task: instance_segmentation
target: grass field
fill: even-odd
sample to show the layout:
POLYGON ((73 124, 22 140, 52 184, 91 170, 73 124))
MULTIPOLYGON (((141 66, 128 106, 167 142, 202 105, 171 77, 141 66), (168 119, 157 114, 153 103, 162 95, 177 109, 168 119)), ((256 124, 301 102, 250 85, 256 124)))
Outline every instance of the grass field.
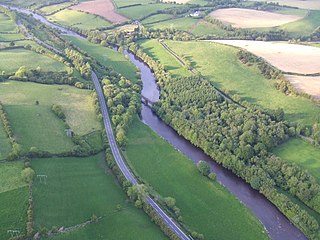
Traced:
POLYGON ((283 159, 288 161, 293 162, 303 167, 309 171, 313 175, 318 178, 320 184, 320 148, 316 147, 305 141, 301 139, 295 138, 297 139, 292 139, 288 141, 277 147, 274 151, 275 154, 283 159))
POLYGON ((7 230, 12 229, 16 229, 24 233, 25 231, 26 217, 28 194, 28 188, 26 184, 21 177, 21 172, 23 168, 23 162, 17 162, 13 163, 0 163, 0 200, 1 204, 0 213, 0 239, 8 239, 9 235, 7 234, 7 230))
POLYGON ((100 124, 96 119, 90 91, 78 89, 70 86, 46 85, 31 83, 9 81, 11 82, 0 83, 0 88, 1 94, 0 99, 4 104, 9 116, 15 134, 19 142, 23 145, 25 150, 29 150, 32 145, 42 150, 47 150, 51 152, 58 152, 70 150, 74 145, 64 132, 65 128, 64 123, 53 114, 50 109, 53 103, 61 105, 65 113, 67 122, 76 134, 83 135, 101 128, 100 124), (40 104, 35 106, 36 99, 40 104))
POLYGON ((25 36, 19 33, 11 33, 13 34, 9 33, 11 34, 0 34, 0 42, 7 41, 13 41, 18 40, 25 39, 25 36))
POLYGON ((50 15, 57 11, 59 11, 61 9, 69 7, 72 4, 69 2, 65 2, 63 3, 52 5, 46 6, 42 8, 38 9, 46 15, 50 15))
POLYGON ((147 26, 153 28, 158 29, 162 29, 171 28, 187 31, 191 30, 193 26, 197 26, 196 25, 199 20, 189 17, 181 17, 183 18, 172 19, 165 21, 155 23, 147 24, 147 26))
POLYGON ((33 190, 34 196, 34 208, 35 224, 36 230, 43 226, 50 228, 53 226, 72 226, 87 221, 93 214, 104 218, 97 224, 91 225, 70 234, 60 236, 53 239, 166 239, 158 227, 151 222, 146 214, 141 210, 136 209, 132 204, 128 203, 126 196, 114 177, 106 167, 102 154, 87 158, 62 158, 40 159, 31 160, 37 174, 47 174, 47 184, 41 184, 39 180, 35 181, 33 190), (119 203, 123 208, 120 212, 115 209, 119 203))
POLYGON ((65 65, 48 57, 34 52, 29 50, 23 49, 13 49, 9 50, 0 50, 0 59, 6 59, 1 61, 0 62, 0 71, 4 71, 7 73, 12 73, 18 70, 21 66, 25 66, 30 69, 35 69, 40 66, 43 71, 61 71, 65 69, 65 65))
POLYGON ((9 140, 4 130, 2 123, 0 121, 0 160, 6 159, 11 149, 11 145, 9 140))
POLYGON ((126 8, 122 8, 118 9, 118 13, 128 17, 129 18, 134 20, 138 20, 143 18, 151 14, 156 13, 160 10, 166 9, 175 6, 174 4, 168 4, 157 3, 153 4, 149 4, 137 6, 128 7, 126 8))
POLYGON ((158 22, 163 21, 170 20, 174 17, 172 15, 168 14, 155 14, 157 15, 153 15, 143 20, 142 19, 142 24, 147 25, 158 22))
POLYGON ((15 23, 6 15, 4 13, 0 13, 0 32, 16 32, 16 27, 17 27, 15 23))
POLYGON ((75 27, 86 30, 101 28, 103 28, 111 26, 109 22, 98 16, 74 10, 66 9, 59 12, 48 17, 49 20, 58 24, 60 24, 63 26, 70 26, 75 27))
MULTIPOLYGON (((254 104, 259 105, 267 109, 271 109, 284 108, 286 119, 291 121, 298 122, 310 125, 314 123, 315 119, 319 116, 320 110, 318 106, 307 99, 302 97, 287 96, 274 88, 273 81, 268 80, 259 73, 258 69, 241 64, 236 55, 238 50, 232 47, 227 46, 214 43, 204 42, 184 42, 166 41, 167 45, 179 55, 185 55, 187 59, 192 62, 194 68, 200 72, 206 77, 210 79, 215 85, 221 89, 230 91, 231 93, 239 95, 242 99, 254 104)), ((157 54, 157 58, 161 59, 163 55, 157 54)))
POLYGON ((103 47, 99 45, 91 43, 85 40, 79 39, 80 38, 66 36, 65 38, 72 42, 75 45, 85 51, 101 63, 107 66, 111 66, 115 71, 122 74, 123 76, 132 81, 137 81, 138 79, 136 72, 138 71, 136 67, 127 59, 120 53, 109 48, 103 47))
POLYGON ((114 2, 117 8, 125 7, 137 4, 145 4, 154 3, 154 1, 152 0, 115 0, 112 2, 114 2))
POLYGON ((262 226, 253 216, 247 208, 241 204, 238 200, 219 184, 211 181, 200 175, 195 165, 187 158, 172 147, 149 128, 136 119, 133 123, 128 132, 128 142, 125 153, 128 160, 140 177, 150 184, 152 187, 164 197, 170 196, 175 198, 177 203, 176 205, 180 208, 183 221, 192 229, 205 235, 205 239, 267 239, 262 226))
MULTIPOLYGON (((304 1, 298 0, 270 0, 270 2, 275 2, 280 4, 281 5, 291 6, 300 8, 305 9, 316 9, 320 10, 320 2, 317 0, 302 0, 304 1)), ((265 0, 253 0, 256 1, 261 2, 265 2, 265 0)))

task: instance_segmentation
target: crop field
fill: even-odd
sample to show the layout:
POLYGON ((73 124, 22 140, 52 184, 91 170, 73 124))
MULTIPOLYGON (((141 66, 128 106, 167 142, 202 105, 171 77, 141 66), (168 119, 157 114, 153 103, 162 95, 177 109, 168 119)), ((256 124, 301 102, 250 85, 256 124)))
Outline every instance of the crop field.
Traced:
POLYGON ((2 13, 0 13, 0 32, 16 32, 16 27, 17 27, 15 23, 6 15, 2 13))
POLYGON ((166 70, 171 72, 170 73, 174 76, 186 76, 190 75, 190 74, 186 68, 184 68, 178 60, 162 47, 157 40, 152 40, 148 41, 143 41, 139 42, 139 43, 147 54, 156 60, 161 61, 162 64, 164 64, 166 70), (160 57, 157 56, 162 56, 160 57))
POLYGON ((94 44, 84 40, 73 37, 66 36, 65 38, 72 42, 73 44, 82 49, 99 61, 101 63, 107 66, 111 66, 116 72, 120 73, 125 77, 130 80, 134 82, 138 80, 137 74, 136 74, 138 70, 137 69, 130 61, 123 56, 123 54, 113 50, 109 48, 104 47, 100 45, 94 44))
POLYGON ((289 75, 285 75, 285 78, 290 81, 293 86, 299 91, 304 92, 312 96, 317 99, 319 99, 320 97, 320 76, 303 76, 289 75))
POLYGON ((69 2, 65 2, 63 3, 52 5, 46 6, 42 8, 38 9, 43 13, 45 14, 43 15, 50 15, 61 9, 63 9, 68 7, 72 4, 69 2))
MULTIPOLYGON (((320 10, 320 2, 317 0, 281 0, 271 0, 267 2, 275 2, 281 4, 279 5, 284 5, 289 6, 296 7, 304 9, 316 9, 320 10)), ((266 2, 263 0, 255 0, 253 1, 260 2, 266 2)))
MULTIPOLYGON (((287 96, 276 89, 273 82, 265 78, 256 67, 249 67, 240 63, 237 56, 238 49, 232 47, 215 43, 205 42, 184 42, 166 41, 167 45, 180 56, 185 56, 188 60, 192 62, 193 67, 210 80, 219 88, 237 95, 243 100, 259 105, 267 109, 271 109, 284 108, 286 119, 291 121, 303 123, 309 125, 313 124, 320 112, 320 109, 311 101, 303 97, 287 96)), ((161 54, 157 54, 157 58, 161 59, 161 54)))
POLYGON ((103 155, 101 154, 95 156, 86 158, 63 158, 35 159, 31 161, 37 174, 47 174, 47 179, 46 184, 40 183, 40 180, 36 180, 33 187, 34 203, 35 228, 38 229, 44 226, 48 228, 55 226, 60 227, 62 226, 67 227, 82 223, 90 219, 93 214, 102 218, 99 223, 90 225, 84 228, 69 234, 59 236, 53 239, 129 239, 124 236, 130 236, 130 239, 166 239, 158 227, 149 220, 147 215, 143 211, 136 208, 128 202, 126 196, 114 177, 106 166, 103 155), (119 212, 116 208, 119 203, 122 209, 119 212))
POLYGON ((303 16, 289 15, 275 13, 264 11, 259 11, 250 9, 230 8, 224 9, 219 9, 212 12, 210 16, 215 18, 223 22, 223 23, 230 24, 234 27, 241 28, 253 28, 268 27, 272 27, 281 25, 299 20, 303 18, 303 16))
POLYGON ((0 188, 0 200, 1 204, 0 213, 0 239, 7 239, 11 236, 7 234, 7 230, 12 229, 16 229, 23 233, 25 232, 26 218, 27 208, 28 192, 28 188, 26 184, 21 177, 21 172, 23 168, 23 162, 17 162, 13 163, 0 163, 0 177, 1 181, 0 188))
POLYGON ((164 197, 170 196, 176 199, 177 207, 180 208, 183 221, 192 229, 200 233, 204 234, 205 239, 268 239, 260 223, 253 216, 248 209, 244 206, 232 195, 222 187, 219 183, 211 181, 200 175, 195 165, 187 158, 171 146, 164 140, 137 119, 130 128, 128 134, 128 143, 125 153, 130 164, 142 178, 164 197), (192 188, 192 194, 189 193, 192 188))
POLYGON ((1 160, 5 159, 8 155, 11 149, 11 145, 9 139, 6 134, 3 127, 2 123, 0 123, 0 160, 1 160))
POLYGON ((278 156, 285 160, 296 163, 301 166, 308 170, 311 174, 318 178, 320 183, 320 148, 314 146, 302 139, 297 138, 295 139, 291 139, 274 149, 274 153, 278 156))
POLYGON ((288 72, 304 74, 312 74, 320 72, 320 49, 315 47, 293 44, 274 42, 251 41, 241 40, 218 40, 214 42, 216 42, 234 46, 246 49, 254 54, 267 60, 271 64, 284 72, 288 72))
POLYGON ((65 65, 46 56, 36 53, 32 51, 21 48, 21 49, 0 50, 0 59, 5 59, 5 61, 0 61, 0 71, 4 71, 7 73, 13 73, 17 71, 21 66, 25 66, 29 69, 35 69, 39 67, 44 71, 61 71, 65 69, 65 65))
POLYGON ((112 1, 113 0, 93 0, 95 1, 84 2, 70 8, 76 10, 80 10, 86 12, 101 16, 102 17, 113 23, 122 23, 127 21, 128 19, 121 15, 117 13, 112 1))
POLYGON ((106 21, 102 17, 83 12, 78 11, 74 10, 67 9, 60 11, 48 17, 49 20, 63 26, 67 26, 76 27, 85 30, 104 28, 111 26, 110 22, 106 21))
POLYGON ((67 122, 76 134, 83 135, 101 128, 100 124, 96 119, 92 100, 90 95, 91 91, 77 89, 69 86, 47 85, 33 83, 17 82, 11 81, 9 82, 0 84, 1 94, 0 99, 4 104, 9 116, 15 134, 17 138, 18 142, 22 144, 25 150, 29 150, 33 145, 41 150, 46 150, 52 152, 60 152, 70 150, 74 145, 70 138, 66 137, 64 123, 53 114, 50 109, 53 103, 61 105, 65 113, 67 122), (35 101, 39 101, 39 105, 35 105, 35 101))
POLYGON ((135 6, 123 8, 118 9, 118 12, 123 15, 126 16, 131 19, 136 20, 144 19, 146 17, 152 14, 156 13, 160 10, 163 10, 177 5, 172 4, 168 4, 154 3, 155 4, 150 4, 135 6))

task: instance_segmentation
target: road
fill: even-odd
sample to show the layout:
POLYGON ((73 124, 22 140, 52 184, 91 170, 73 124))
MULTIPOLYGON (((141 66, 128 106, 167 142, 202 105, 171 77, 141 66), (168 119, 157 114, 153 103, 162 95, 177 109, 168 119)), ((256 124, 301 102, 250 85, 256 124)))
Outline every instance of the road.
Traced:
MULTIPOLYGON (((120 169, 127 180, 134 184, 134 185, 139 183, 133 174, 127 166, 121 155, 115 139, 110 119, 103 92, 102 88, 96 74, 92 70, 92 78, 98 98, 105 128, 111 150, 117 164, 120 169)), ((148 196, 147 198, 147 202, 162 219, 165 223, 180 239, 185 240, 191 240, 181 229, 161 208, 152 198, 148 196)))

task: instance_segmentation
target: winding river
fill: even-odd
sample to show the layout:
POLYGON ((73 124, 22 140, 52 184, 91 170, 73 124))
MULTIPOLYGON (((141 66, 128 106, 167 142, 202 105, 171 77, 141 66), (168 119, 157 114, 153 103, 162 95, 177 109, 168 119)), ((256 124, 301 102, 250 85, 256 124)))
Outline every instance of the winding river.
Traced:
MULTIPOLYGON (((170 127, 155 115, 149 107, 142 105, 141 120, 160 136, 169 142, 174 147, 184 154, 196 164, 199 160, 207 161, 217 176, 217 180, 239 199, 243 204, 249 208, 265 227, 271 239, 276 240, 303 240, 307 239, 302 232, 298 229, 270 202, 261 194, 257 191, 251 188, 250 185, 225 168, 218 164, 201 150, 179 135, 170 127)), ((149 67, 131 53, 124 51, 124 54, 129 56, 130 61, 140 70, 143 83, 142 95, 155 102, 159 100, 160 93, 157 86, 154 75, 149 67)), ((37 14, 24 9, 16 8, 11 7, 14 10, 28 14, 30 14, 38 20, 56 29, 60 30, 62 34, 84 38, 80 35, 50 22, 40 15, 37 14)))

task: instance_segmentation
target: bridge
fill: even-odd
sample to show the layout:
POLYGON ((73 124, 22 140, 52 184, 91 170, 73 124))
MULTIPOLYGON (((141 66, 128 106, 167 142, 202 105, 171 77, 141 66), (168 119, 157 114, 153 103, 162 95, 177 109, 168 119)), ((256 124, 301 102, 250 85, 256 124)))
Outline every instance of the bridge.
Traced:
POLYGON ((151 108, 152 108, 153 104, 155 104, 155 102, 146 97, 142 95, 141 96, 141 102, 145 105, 151 108))

